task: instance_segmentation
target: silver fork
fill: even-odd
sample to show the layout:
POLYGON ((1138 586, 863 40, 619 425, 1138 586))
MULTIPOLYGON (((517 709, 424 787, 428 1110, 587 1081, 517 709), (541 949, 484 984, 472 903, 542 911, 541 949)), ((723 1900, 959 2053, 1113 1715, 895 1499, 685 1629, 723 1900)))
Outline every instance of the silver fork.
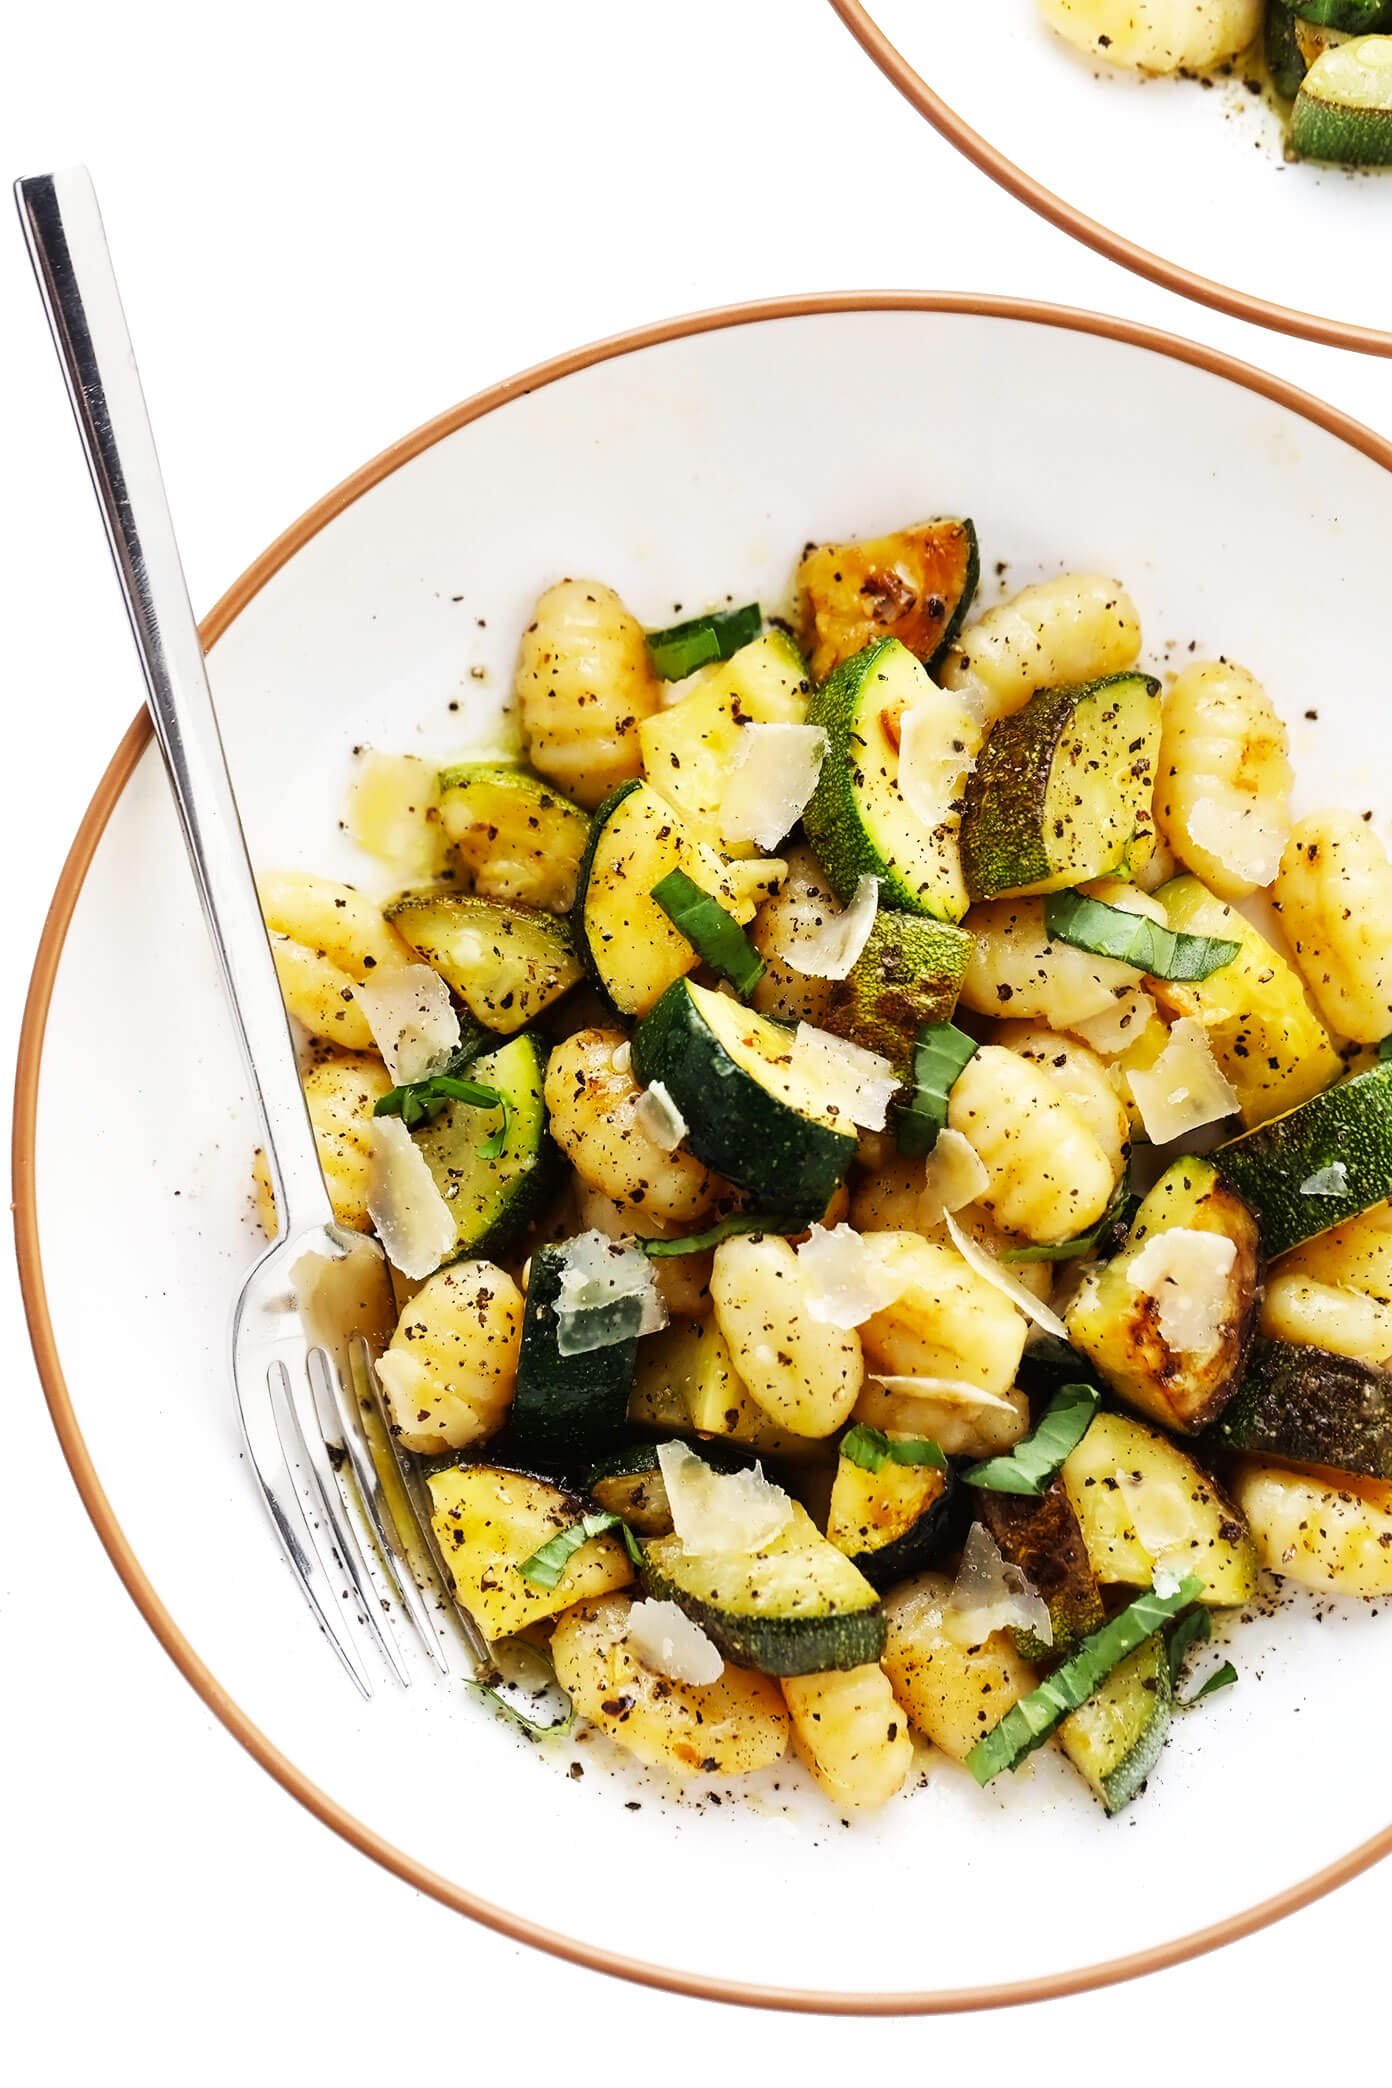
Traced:
MULTIPOLYGON (((399 1532, 361 1422, 376 1400, 370 1356, 357 1358, 355 1397, 347 1396, 340 1372, 351 1325, 330 1325, 311 1340, 299 1305, 306 1256, 337 1264, 349 1255, 377 1257, 369 1281, 387 1283, 379 1249, 335 1224, 302 1094, 294 1047, 261 914, 136 367, 92 182, 80 169, 16 183, 20 214, 112 550, 146 681, 148 705, 163 754, 216 956, 265 1129, 265 1153, 275 1191, 280 1235, 249 1273, 235 1306, 232 1341, 234 1387, 246 1448, 274 1527, 321 1628, 364 1697, 373 1692, 364 1650, 372 1641, 403 1685, 411 1675, 392 1624, 386 1586, 437 1666, 448 1672, 436 1624, 415 1580, 430 1558, 421 1530, 399 1532)), ((476 1673, 487 1660, 487 1649, 474 1632, 467 1645, 476 1673)), ((436 1586, 436 1616, 458 1618, 454 1603, 436 1586)), ((403 1517, 418 1506, 410 1491, 399 1489, 403 1517)), ((393 1445, 379 1408, 378 1447, 393 1445)))

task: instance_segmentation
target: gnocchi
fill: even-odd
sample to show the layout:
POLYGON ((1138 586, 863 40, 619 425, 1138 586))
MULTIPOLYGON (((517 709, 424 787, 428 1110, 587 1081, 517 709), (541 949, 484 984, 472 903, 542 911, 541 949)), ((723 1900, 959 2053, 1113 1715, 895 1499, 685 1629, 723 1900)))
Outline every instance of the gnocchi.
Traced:
POLYGON ((1139 616, 1130 597, 1117 581, 1093 573, 1067 572, 1026 588, 986 612, 953 647, 939 677, 944 687, 965 694, 986 724, 1017 711, 1041 688, 1086 682, 1129 669, 1139 658, 1141 639, 1139 616))
POLYGON ((551 1133, 585 1185, 661 1226, 691 1224, 709 1211, 719 1191, 718 1180, 686 1150, 667 1151, 647 1133, 640 1107, 644 1092, 629 1064, 629 1045, 622 1032, 592 1028, 575 1033, 555 1048, 548 1063, 544 1091, 551 1133))
POLYGON ((1086 1044, 1041 1025, 1007 1022, 996 1026, 993 1041, 1035 1065, 1058 1088, 1080 1122, 1084 1124, 1108 1162, 1114 1184, 1120 1180, 1129 1152, 1130 1139, 1128 1115, 1103 1058, 1086 1044))
POLYGON ((984 1045, 972 1056, 951 1090, 947 1123, 970 1142, 986 1169, 990 1183, 979 1199, 1000 1226, 1031 1241, 1053 1245, 1078 1235, 1102 1217, 1111 1201, 1117 1176, 1111 1161, 1060 1083, 1033 1059, 996 1045, 984 1045))
POLYGON ((462 1261, 436 1272, 419 1289, 404 1310, 390 1344, 379 1364, 379 1376, 397 1436, 404 1448, 426 1454, 446 1448, 463 1449, 495 1433, 503 1421, 515 1390, 523 1308, 523 1295, 504 1270, 486 1261, 462 1261))
POLYGON ((869 1234, 903 1286, 893 1303, 868 1317, 859 1333, 870 1370, 887 1375, 963 1382, 1000 1396, 1012 1390, 1028 1330, 1023 1314, 996 1287, 977 1274, 956 1250, 909 1232, 869 1234))
POLYGON ((1328 811, 1302 820, 1291 833, 1282 854, 1273 900, 1298 967, 1328 1029, 1355 1042, 1373 1044, 1392 1033, 1392 864, 1385 847, 1366 821, 1352 811, 1328 811))
POLYGON ((871 1665, 782 1680, 782 1689, 791 1720, 794 1746, 827 1796, 839 1808, 862 1811, 882 1806, 902 1788, 913 1764, 913 1746, 906 1719, 882 1666, 871 1665))
MULTIPOLYGON (((371 1166, 370 1128, 375 1104, 390 1089, 391 1081, 380 1059, 370 1054, 334 1054, 313 1064, 302 1078, 303 1091, 328 1194, 338 1223, 361 1233, 372 1229, 368 1209, 371 1166)), ((266 1236, 273 1237, 277 1229, 273 1193, 263 1157, 258 1154, 255 1172, 257 1207, 266 1236)))
POLYGON ((1263 0, 1039 0, 1046 22, 1077 49, 1111 64, 1158 73, 1201 71, 1246 49, 1257 38, 1262 26, 1263 0))
POLYGON ((662 694, 642 628, 613 590, 595 581, 566 578, 541 596, 522 640, 516 678, 516 694, 533 767, 579 805, 591 810, 621 783, 640 775, 642 762, 638 727, 659 708, 662 694))
POLYGON ((1298 1469, 1245 1460, 1238 1466, 1233 1495, 1251 1530, 1261 1563, 1270 1571, 1320 1591, 1361 1598, 1392 1595, 1392 1484, 1340 1473, 1298 1469))
POLYGON ((1042 898, 1005 898, 972 908, 964 923, 975 939, 961 988, 961 1004, 978 1014, 1043 1022, 1056 1029, 1072 1029, 1079 1022, 1108 1013, 1118 995, 1140 984, 1143 975, 1134 966, 1050 940, 1042 898))
POLYGON ((808 1308, 806 1280, 794 1251, 785 1239, 771 1235, 742 1235, 721 1242, 716 1249, 710 1285, 716 1322, 749 1393, 770 1419, 793 1435, 826 1437, 850 1414, 864 1377, 861 1345, 854 1330, 844 1330, 813 1319, 808 1308))
POLYGON ((1235 902, 1272 883, 1290 828, 1290 797, 1293 781, 1285 728, 1261 684, 1243 667, 1221 660, 1191 664, 1174 680, 1164 704, 1155 811, 1158 828, 1174 855, 1219 898, 1235 902))

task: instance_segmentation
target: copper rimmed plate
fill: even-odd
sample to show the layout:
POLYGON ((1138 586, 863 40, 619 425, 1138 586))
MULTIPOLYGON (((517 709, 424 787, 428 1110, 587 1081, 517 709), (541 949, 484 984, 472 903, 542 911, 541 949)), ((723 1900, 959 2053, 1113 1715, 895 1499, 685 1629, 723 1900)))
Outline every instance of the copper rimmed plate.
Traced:
MULTIPOLYGON (((118 1572, 173 1659, 242 1744, 298 1799, 363 1852, 461 1912, 572 1960, 677 1991, 782 2008, 891 2013, 1001 2005, 1120 1979, 1227 1941, 1324 1892, 1392 1846, 1384 1777, 1345 1737, 1392 1721, 1388 1625, 1355 1605, 1318 1625, 1308 1607, 1245 1626, 1237 1650, 1246 1681, 1181 1728, 1145 1802, 1119 1827, 1052 1757, 983 1794, 941 1761, 877 1819, 846 1830, 793 1768, 729 1803, 672 1798, 590 1745, 538 1752, 464 1696, 427 1685, 359 1705, 314 1639, 241 1469, 223 1370, 226 1305, 250 1248, 246 1165, 254 1134, 162 779, 141 725, 125 737, 79 831, 42 941, 21 1049, 15 1144, 19 1257, 40 1375, 73 1476, 118 1572), (1342 1762, 1302 1806, 1290 1806, 1288 1734, 1297 1711, 1304 1759, 1342 1762), (1051 1877, 1049 1924, 1001 1922, 1022 1869, 1051 1877), (103 1008, 103 1081, 89 1079, 92 1007, 103 1008)), ((606 342, 530 372, 442 416, 340 486, 265 553, 207 620, 211 670, 255 855, 346 872, 356 867, 335 826, 353 745, 363 740, 445 754, 491 723, 504 699, 518 630, 538 587, 566 570, 607 576, 649 621, 729 592, 777 603, 806 537, 880 529, 919 512, 967 510, 1014 583, 1069 562, 1119 570, 1142 604, 1155 660, 1192 639, 1250 660, 1296 717, 1316 691, 1324 723, 1295 735, 1307 795, 1352 797, 1392 754, 1392 727, 1365 674, 1382 647, 1382 551, 1392 532, 1392 446, 1291 388, 1205 350, 1111 320, 994 300, 905 295, 794 300, 698 316, 606 342), (1295 567, 1320 617, 1285 615, 1274 577, 1295 567)))
MULTIPOLYGON (((1000 0, 989 9, 935 5, 932 0, 830 0, 847 27, 895 86, 952 144, 1014 196, 1092 248, 1162 286, 1243 319, 1324 343, 1392 356, 1392 270, 1383 263, 1392 234, 1392 170, 1354 171, 1286 161, 1278 109, 1249 84, 1255 68, 1238 64, 1232 77, 1209 84, 1190 79, 1150 79, 1092 63, 1048 30, 1033 0, 1000 0)), ((939 225, 941 238, 970 237, 970 227, 939 225)))

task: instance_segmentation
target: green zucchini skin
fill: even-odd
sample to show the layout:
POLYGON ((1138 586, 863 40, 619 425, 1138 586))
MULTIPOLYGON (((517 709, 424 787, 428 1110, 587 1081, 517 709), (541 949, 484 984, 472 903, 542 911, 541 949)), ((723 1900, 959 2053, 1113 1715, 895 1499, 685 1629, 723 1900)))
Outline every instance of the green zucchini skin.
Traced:
POLYGON ((1290 119, 1291 150, 1300 158, 1350 166, 1392 165, 1392 41, 1384 34, 1357 37, 1323 51, 1309 68, 1299 88, 1290 119))
POLYGON ((981 1520, 1006 1561, 1020 1568, 1049 1607, 1052 1643, 1046 1648, 1031 1634, 1013 1629, 1019 1650, 1026 1658, 1052 1660, 1068 1655, 1079 1642, 1106 1622, 1100 1585, 1090 1563, 1082 1532, 1061 1477, 1056 1475, 1039 1498, 979 1490, 973 1496, 973 1513, 981 1520))
POLYGON ((868 1665, 880 1659, 886 1640, 886 1625, 876 1592, 835 1547, 822 1539, 808 1522, 809 1544, 781 1553, 699 1556, 686 1555, 675 1537, 658 1539, 644 1546, 643 1585, 652 1597, 673 1601, 708 1633, 728 1661, 776 1676, 795 1676, 868 1665), (728 1589, 732 1578, 789 1577, 788 1593, 778 1607, 740 1606, 728 1589), (817 1589, 828 1559, 838 1581, 857 1584, 854 1599, 830 1600, 817 1589))
POLYGON ((821 1217, 856 1152, 856 1138, 806 1117, 765 1087, 731 1057, 703 1017, 688 980, 682 979, 670 986, 632 1035, 632 1064, 641 1083, 663 1082, 688 1125, 687 1145, 702 1162, 749 1195, 764 1209, 788 1216, 821 1217))
POLYGON ((917 1035, 924 1025, 948 1021, 953 1015, 974 942, 971 932, 957 925, 907 913, 880 910, 861 953, 846 979, 832 983, 829 1006, 822 1022, 828 1030, 883 1055, 907 1079, 917 1035))
POLYGON ((540 1213, 557 1182, 561 1166, 560 1155, 548 1135, 543 1091, 547 1053, 544 1045, 529 1031, 482 1055, 467 1060, 469 1076, 503 1094, 509 1108, 508 1130, 501 1154, 488 1160, 477 1150, 494 1120, 471 1105, 450 1101, 433 1121, 411 1134, 455 1220, 456 1238, 451 1260, 467 1256, 495 1257, 506 1250, 540 1213))
POLYGON ((1303 20, 1359 34, 1392 28, 1392 0, 1290 0, 1289 12, 1303 20))
POLYGON ((519 1352, 516 1391, 509 1417, 508 1441, 519 1458, 566 1467, 583 1465, 618 1443, 625 1434, 628 1403, 635 1377, 638 1337, 574 1355, 562 1355, 558 1349, 555 1309, 565 1263, 561 1249, 541 1246, 532 1258, 519 1352))
POLYGON ((1267 1453, 1302 1463, 1318 1464, 1380 1480, 1392 1480, 1392 1373, 1322 1349, 1262 1338, 1253 1345, 1241 1387, 1205 1438, 1221 1449, 1267 1453))
POLYGON ((617 786, 591 816, 588 836, 578 870, 575 899, 570 916, 570 924, 585 973, 609 1006, 621 1014, 610 993, 607 973, 602 960, 602 946, 597 942, 592 944, 590 932, 590 888, 596 865, 596 856, 613 813, 624 800, 643 786, 642 778, 633 778, 617 786))
POLYGON ((1153 1770, 1164 1745, 1172 1720, 1173 1690, 1164 1635, 1157 1632, 1108 1675, 1094 1697, 1064 1720, 1059 1732, 1063 1750, 1084 1777, 1110 1816, 1119 1812, 1139 1794, 1153 1770))
MULTIPOLYGON (((881 1592, 932 1565, 964 1532, 966 1495, 951 1467, 939 1473, 941 1489, 909 1527, 887 1542, 856 1549, 847 1539, 852 1525, 841 1514, 841 1529, 836 1528, 839 1510, 844 1510, 838 1487, 846 1461, 839 1460, 833 1484, 832 1522, 828 1526, 832 1539, 870 1583, 881 1592)), ((858 1480, 868 1503, 877 1476, 854 1469, 853 1482, 858 1480)), ((860 1534, 870 1534, 868 1517, 861 1519, 860 1534)))
POLYGON ((1256 1213, 1266 1254, 1273 1258, 1392 1197, 1392 1061, 1345 1079, 1287 1112, 1219 1147, 1213 1157, 1219 1170, 1256 1213), (1339 1194, 1302 1194, 1299 1186, 1336 1161, 1346 1169, 1347 1189, 1339 1194))
POLYGON ((1264 52, 1267 66, 1275 92, 1286 101, 1293 103, 1307 68, 1296 36, 1294 10, 1279 0, 1268 0, 1264 32, 1264 52))

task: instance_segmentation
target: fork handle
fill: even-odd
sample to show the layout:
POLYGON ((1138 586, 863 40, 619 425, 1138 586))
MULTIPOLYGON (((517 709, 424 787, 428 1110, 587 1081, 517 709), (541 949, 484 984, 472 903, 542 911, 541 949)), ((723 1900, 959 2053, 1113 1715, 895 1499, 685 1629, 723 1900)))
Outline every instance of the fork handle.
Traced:
POLYGON ((294 1045, 261 913, 142 390, 94 189, 85 168, 18 181, 15 191, 25 235, 101 509, 145 678, 148 706, 162 751, 217 960, 264 1123, 282 1233, 333 1218, 299 1081, 294 1045))

